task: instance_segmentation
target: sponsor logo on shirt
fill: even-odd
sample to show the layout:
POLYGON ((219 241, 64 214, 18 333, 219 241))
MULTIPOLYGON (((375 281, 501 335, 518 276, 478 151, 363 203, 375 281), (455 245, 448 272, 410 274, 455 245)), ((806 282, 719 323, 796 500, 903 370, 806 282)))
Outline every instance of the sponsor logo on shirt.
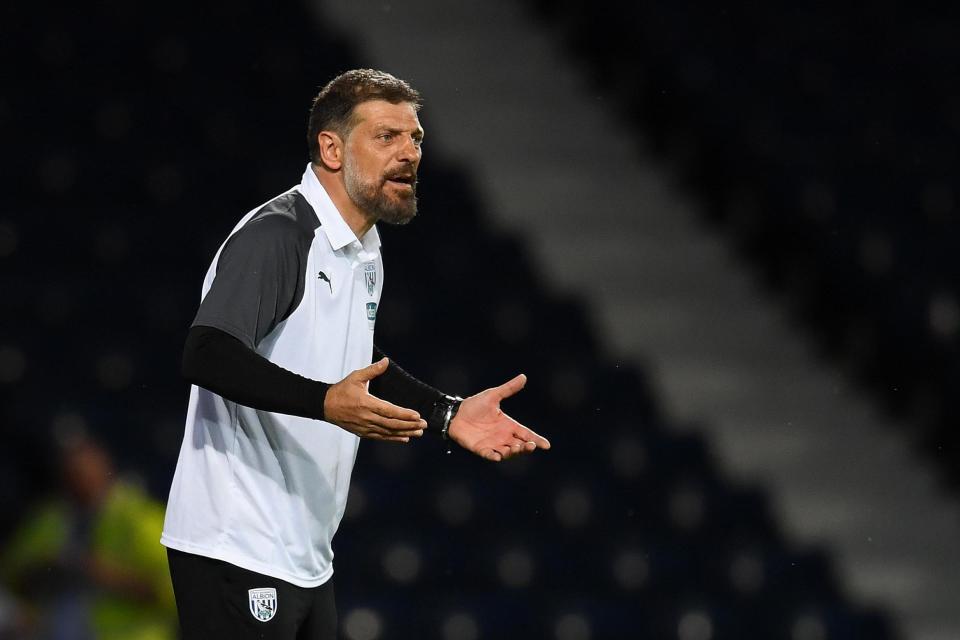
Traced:
POLYGON ((367 302, 366 305, 366 313, 369 326, 372 331, 375 324, 377 309, 377 303, 373 302, 367 302))

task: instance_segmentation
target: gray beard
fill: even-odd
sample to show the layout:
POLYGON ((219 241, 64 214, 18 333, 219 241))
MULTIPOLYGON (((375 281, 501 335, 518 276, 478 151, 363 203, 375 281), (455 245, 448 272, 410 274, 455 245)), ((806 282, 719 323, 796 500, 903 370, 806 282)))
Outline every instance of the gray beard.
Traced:
POLYGON ((414 184, 413 193, 408 197, 401 196, 396 199, 390 198, 384 190, 386 179, 381 179, 379 183, 371 182, 366 182, 359 176, 351 162, 344 161, 344 180, 346 193, 358 208, 378 220, 389 224, 400 225, 409 223, 417 214, 417 199, 415 194, 416 188, 414 184))

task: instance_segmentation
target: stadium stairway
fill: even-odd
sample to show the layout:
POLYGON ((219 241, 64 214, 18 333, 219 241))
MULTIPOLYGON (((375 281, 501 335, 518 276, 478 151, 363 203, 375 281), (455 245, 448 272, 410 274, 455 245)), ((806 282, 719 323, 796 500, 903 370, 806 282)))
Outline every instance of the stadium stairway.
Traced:
POLYGON ((766 297, 718 239, 697 223, 696 205, 671 188, 670 174, 638 150, 636 131, 613 115, 614 109, 583 85, 574 60, 564 58, 550 36, 531 22, 520 3, 425 1, 403 6, 353 0, 330 0, 323 4, 323 17, 353 35, 375 64, 410 80, 427 96, 423 115, 429 151, 438 137, 444 153, 470 167, 494 220, 528 240, 543 280, 584 299, 608 351, 645 363, 657 373, 656 382, 670 412, 683 423, 703 425, 727 475, 768 488, 776 498, 777 515, 798 545, 826 544, 836 556, 845 588, 862 602, 893 611, 905 636, 914 640, 944 640, 960 637, 960 526, 954 505, 942 495, 931 473, 910 452, 901 434, 836 372, 819 362, 802 334, 786 320, 785 305, 766 297))

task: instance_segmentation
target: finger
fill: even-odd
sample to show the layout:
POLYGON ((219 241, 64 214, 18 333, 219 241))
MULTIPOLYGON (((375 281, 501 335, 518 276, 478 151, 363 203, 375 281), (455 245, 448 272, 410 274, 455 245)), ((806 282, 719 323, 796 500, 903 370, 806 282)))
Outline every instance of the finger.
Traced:
POLYGON ((403 436, 407 437, 412 436, 419 437, 424 432, 424 425, 421 424, 422 421, 402 421, 385 418, 375 413, 368 411, 364 411, 360 417, 360 423, 364 429, 376 432, 385 436, 403 436))
POLYGON ((418 423, 423 423, 421 427, 426 428, 426 422, 421 420, 419 413, 414 410, 398 406, 371 395, 367 404, 368 409, 374 413, 386 418, 394 419, 418 423))
POLYGON ((368 417, 370 423, 388 431, 422 431, 427 428, 427 424, 426 420, 398 420, 395 418, 385 418, 379 414, 371 411, 368 417))
POLYGON ((371 428, 370 433, 376 433, 385 438, 393 438, 397 437, 410 438, 420 438, 423 434, 423 430, 407 431, 396 431, 376 429, 371 428))
POLYGON ((526 442, 532 442, 537 448, 550 449, 552 444, 547 439, 528 428, 521 426, 514 432, 514 437, 522 440, 526 442))
POLYGON ((384 435, 388 436, 421 437, 425 431, 421 428, 416 427, 412 429, 399 427, 389 427, 378 426, 378 431, 384 435))
POLYGON ((354 371, 351 375, 356 377, 357 380, 361 382, 366 382, 371 380, 384 373, 387 369, 389 365, 389 359, 385 357, 380 360, 364 368, 354 371))
POLYGON ((501 455, 501 459, 505 460, 513 456, 513 451, 509 445, 498 445, 493 448, 501 455))
POLYGON ((487 448, 479 451, 479 455, 483 458, 489 461, 494 462, 498 462, 503 458, 497 451, 492 448, 487 448))
POLYGON ((525 386, 527 379, 526 374, 520 374, 509 381, 496 388, 497 394, 501 400, 509 397, 517 393, 525 386))
POLYGON ((386 435, 376 432, 370 432, 364 437, 374 440, 392 442, 405 443, 409 443, 409 437, 400 436, 386 435))
POLYGON ((535 443, 531 441, 525 441, 516 437, 510 446, 516 449, 516 455, 531 453, 537 449, 537 447, 535 443))

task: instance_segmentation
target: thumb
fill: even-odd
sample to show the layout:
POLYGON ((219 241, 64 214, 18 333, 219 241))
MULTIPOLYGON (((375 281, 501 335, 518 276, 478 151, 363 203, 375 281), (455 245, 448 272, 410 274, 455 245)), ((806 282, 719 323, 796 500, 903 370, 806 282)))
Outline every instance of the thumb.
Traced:
POLYGON ((520 374, 509 381, 496 388, 498 394, 501 399, 507 398, 517 393, 525 386, 527 379, 526 374, 520 374))
POLYGON ((365 382, 377 377, 385 372, 389 365, 389 359, 385 357, 380 360, 362 369, 357 370, 355 374, 359 382, 365 382))

